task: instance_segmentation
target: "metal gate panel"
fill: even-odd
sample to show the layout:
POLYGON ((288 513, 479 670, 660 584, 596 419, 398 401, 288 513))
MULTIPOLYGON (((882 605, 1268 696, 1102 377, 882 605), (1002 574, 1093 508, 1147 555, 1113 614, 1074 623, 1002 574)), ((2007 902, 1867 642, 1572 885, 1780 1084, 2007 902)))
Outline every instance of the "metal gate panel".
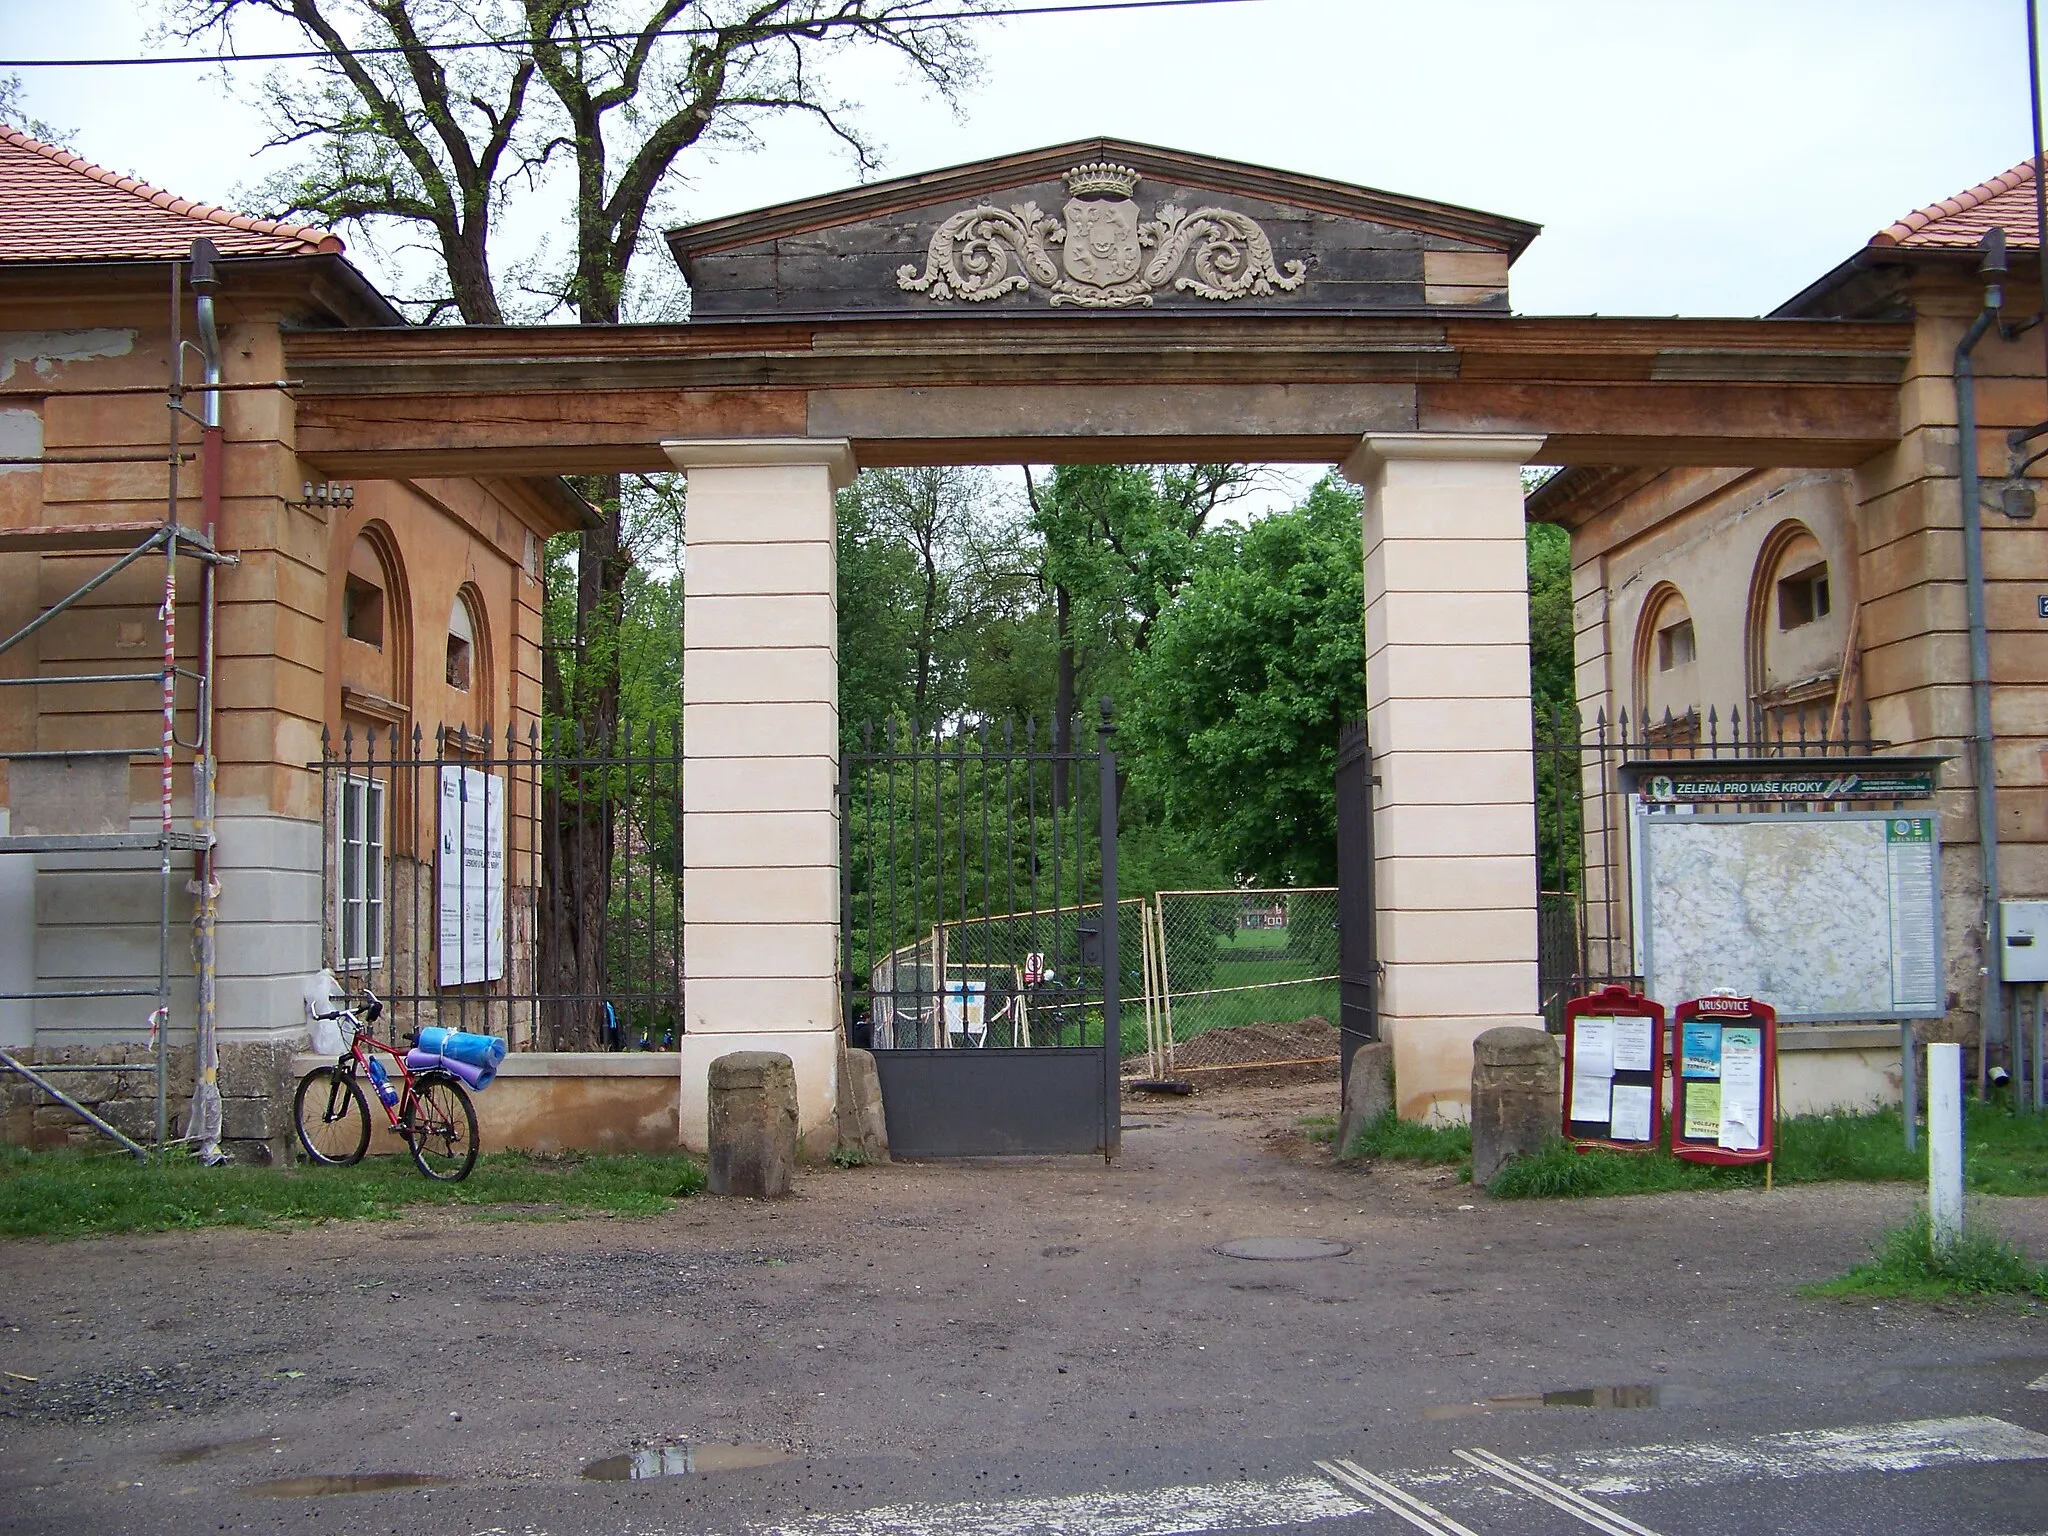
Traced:
POLYGON ((1104 699, 1096 751, 1075 751, 1073 727, 1046 741, 1034 728, 992 730, 988 725, 864 732, 860 749, 843 753, 841 780, 843 994, 847 1039, 875 1055, 892 1152, 905 1158, 1087 1153, 1113 1157, 1120 1146, 1121 991, 1126 964, 1117 921, 1117 788, 1109 703, 1104 699))
POLYGON ((1340 736, 1336 775, 1339 890, 1339 972, 1341 1078, 1347 1086, 1353 1056, 1360 1046, 1378 1038, 1378 986, 1380 971, 1376 950, 1375 868, 1372 829, 1374 779, 1366 719, 1361 717, 1346 726, 1340 736))
POLYGON ((1016 1050, 890 1049, 875 1051, 892 1157, 921 1158, 1106 1152, 1102 1051, 1096 1047, 1016 1050))

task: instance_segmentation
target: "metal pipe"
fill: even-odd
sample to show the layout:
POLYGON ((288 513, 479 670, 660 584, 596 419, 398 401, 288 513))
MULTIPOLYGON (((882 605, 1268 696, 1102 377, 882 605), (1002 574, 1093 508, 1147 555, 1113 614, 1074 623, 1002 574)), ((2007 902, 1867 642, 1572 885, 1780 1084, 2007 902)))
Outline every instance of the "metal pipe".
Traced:
MULTIPOLYGON (((226 1160, 218 1145, 221 1128, 217 1018, 217 910, 219 889, 215 854, 214 804, 217 767, 212 749, 212 683, 216 650, 217 569, 207 562, 200 572, 200 634, 192 780, 194 831, 202 837, 195 859, 194 943, 196 967, 195 1080, 185 1136, 198 1143, 199 1160, 208 1164, 226 1160)), ((201 409, 201 532, 210 546, 216 543, 223 487, 223 438, 219 386, 223 375, 214 299, 220 286, 217 249, 203 237, 191 245, 191 278, 203 365, 201 409)))
POLYGON ((1974 377, 1971 353, 2000 317, 2003 306, 2002 282, 2007 274, 2004 231, 1993 228, 1983 236, 1985 302, 1954 351, 1954 372, 1959 444, 1959 483, 1964 541, 1972 719, 1972 752, 1983 889, 1983 951, 1978 1090, 1984 1096, 1991 1046, 2004 1042, 2004 994, 1997 967, 2001 950, 1995 760, 1992 725, 1974 377))
POLYGON ((0 1051, 0 1065, 11 1070, 60 1103, 105 1135, 119 1143, 139 1160, 147 1161, 148 1151, 84 1105, 63 1092, 39 1073, 5 1051, 0 1051))

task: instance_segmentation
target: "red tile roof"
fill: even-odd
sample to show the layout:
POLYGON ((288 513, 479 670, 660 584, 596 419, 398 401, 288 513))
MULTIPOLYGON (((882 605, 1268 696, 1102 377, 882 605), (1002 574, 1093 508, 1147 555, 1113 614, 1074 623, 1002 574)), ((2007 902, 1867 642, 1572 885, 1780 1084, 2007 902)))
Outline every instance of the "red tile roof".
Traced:
POLYGON ((339 254, 344 248, 340 238, 324 230, 262 219, 178 197, 134 179, 116 174, 0 123, 0 261, 102 261, 170 259, 186 256, 194 237, 210 237, 223 256, 339 254))
POLYGON ((2040 239, 2034 188, 2034 165, 2030 159, 1969 190, 1912 213, 1871 238, 1871 246, 1923 249, 1955 249, 1975 247, 1984 233, 1993 227, 2003 228, 2011 246, 2039 248, 2040 239))

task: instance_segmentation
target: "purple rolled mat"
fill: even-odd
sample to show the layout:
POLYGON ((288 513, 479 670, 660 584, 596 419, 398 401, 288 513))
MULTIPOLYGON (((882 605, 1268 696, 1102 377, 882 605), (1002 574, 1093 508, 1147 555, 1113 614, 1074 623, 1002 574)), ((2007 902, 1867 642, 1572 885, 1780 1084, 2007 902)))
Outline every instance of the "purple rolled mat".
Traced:
POLYGON ((415 1048, 406 1055, 406 1066, 416 1072, 429 1069, 445 1070, 463 1082, 473 1091, 480 1091, 491 1083, 497 1074, 497 1067, 479 1067, 434 1053, 415 1048))

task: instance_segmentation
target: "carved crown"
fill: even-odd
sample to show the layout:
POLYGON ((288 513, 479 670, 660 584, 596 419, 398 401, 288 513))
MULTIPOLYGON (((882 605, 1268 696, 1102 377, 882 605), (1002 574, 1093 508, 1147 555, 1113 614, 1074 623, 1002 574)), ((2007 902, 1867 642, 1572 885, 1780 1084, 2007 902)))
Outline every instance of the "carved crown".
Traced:
POLYGON ((1081 164, 1066 171, 1062 176, 1070 195, 1075 197, 1108 196, 1119 198, 1131 198, 1141 179, 1139 173, 1129 168, 1105 162, 1081 164))

